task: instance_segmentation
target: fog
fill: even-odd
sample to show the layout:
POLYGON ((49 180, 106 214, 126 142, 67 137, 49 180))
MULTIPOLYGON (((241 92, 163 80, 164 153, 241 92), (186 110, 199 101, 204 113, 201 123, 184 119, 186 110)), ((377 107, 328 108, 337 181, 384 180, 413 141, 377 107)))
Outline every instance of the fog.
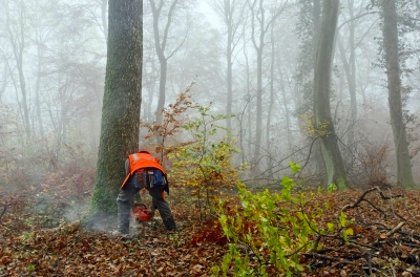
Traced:
MULTIPOLYGON (((226 1, 232 4, 230 18, 223 14, 226 10, 221 0, 179 0, 171 13, 170 6, 173 0, 164 1, 158 17, 159 42, 155 39, 151 1, 144 1, 143 34, 143 66, 141 120, 152 124, 160 114, 158 105, 162 69, 156 48, 159 43, 167 65, 164 89, 166 94, 165 107, 174 102, 178 94, 192 84, 191 98, 201 105, 211 105, 211 112, 215 114, 234 115, 230 120, 222 120, 218 123, 230 129, 239 150, 232 162, 238 166, 245 164, 257 166, 257 171, 245 170, 242 177, 263 185, 271 184, 288 172, 288 163, 292 160, 303 165, 302 177, 315 185, 322 183, 323 164, 318 155, 319 149, 310 134, 310 123, 313 117, 313 99, 314 61, 317 37, 314 22, 312 1, 265 0, 261 1, 226 1), (261 127, 257 129, 258 107, 257 91, 261 92, 261 127), (231 63, 231 77, 228 69, 228 55, 231 63)), ((23 190, 30 186, 40 186, 48 192, 58 185, 68 184, 69 196, 90 190, 93 182, 98 150, 106 67, 107 15, 105 0, 78 1, 29 0, 25 1, 1 0, 0 31, 0 190, 23 190)), ((388 101, 388 87, 382 42, 382 22, 380 9, 368 0, 341 1, 332 67, 331 90, 331 110, 341 151, 351 186, 367 185, 373 173, 367 169, 368 164, 385 176, 387 182, 393 185, 397 183, 396 157, 388 101)), ((403 113, 415 183, 420 183, 418 150, 420 146, 418 124, 420 93, 420 9, 418 0, 412 0, 398 6, 399 36, 403 113)), ((147 143, 142 129, 140 145, 147 143)), ((187 114, 184 118, 193 118, 195 114, 187 114)), ((181 136, 172 141, 184 141, 181 136)), ((72 217, 79 213, 76 208, 72 217)))

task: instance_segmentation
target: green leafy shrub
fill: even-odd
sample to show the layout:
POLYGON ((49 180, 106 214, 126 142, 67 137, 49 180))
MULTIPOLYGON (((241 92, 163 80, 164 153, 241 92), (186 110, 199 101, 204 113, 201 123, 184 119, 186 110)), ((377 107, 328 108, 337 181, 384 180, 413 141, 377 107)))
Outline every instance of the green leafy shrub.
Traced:
POLYGON ((235 186, 238 179, 237 174, 237 169, 231 164, 232 156, 236 151, 234 143, 229 136, 221 134, 225 129, 217 124, 220 120, 224 120, 226 117, 222 115, 212 115, 210 112, 210 107, 198 106, 197 109, 200 116, 182 125, 183 130, 189 133, 192 139, 189 142, 171 147, 167 155, 169 162, 171 166, 169 174, 169 178, 178 185, 181 185, 189 188, 192 195, 197 195, 200 204, 202 199, 205 199, 205 207, 211 210, 216 196, 225 189, 231 188, 235 186))
MULTIPOLYGON (((213 274, 217 276, 250 276, 254 275, 263 276, 269 276, 277 274, 290 276, 294 273, 301 272, 303 268, 299 261, 299 254, 321 247, 319 238, 335 231, 342 231, 349 222, 343 213, 336 223, 326 222, 322 220, 326 207, 308 205, 316 194, 309 192, 296 193, 292 191, 296 185, 293 178, 286 176, 281 181, 282 189, 280 193, 272 193, 267 190, 256 193, 251 192, 242 184, 238 185, 240 204, 228 212, 222 210, 219 219, 225 235, 229 241, 229 248, 220 265, 213 267, 213 274)), ((294 174, 300 171, 300 166, 291 161, 290 166, 294 174)), ((347 228, 342 235, 347 236, 352 234, 351 229, 347 228)), ((222 207, 227 205, 223 203, 222 207)))
POLYGON ((183 188, 188 191, 188 195, 195 196, 201 212, 205 210, 212 211, 213 199, 224 190, 234 187, 238 179, 237 170, 231 163, 232 157, 236 150, 234 146, 235 143, 219 123, 227 118, 223 115, 214 115, 211 111, 211 106, 205 106, 195 103, 191 98, 190 92, 192 84, 179 94, 175 102, 163 110, 161 123, 141 123, 147 132, 144 136, 143 144, 159 153, 162 163, 168 170, 169 183, 171 187, 183 188))

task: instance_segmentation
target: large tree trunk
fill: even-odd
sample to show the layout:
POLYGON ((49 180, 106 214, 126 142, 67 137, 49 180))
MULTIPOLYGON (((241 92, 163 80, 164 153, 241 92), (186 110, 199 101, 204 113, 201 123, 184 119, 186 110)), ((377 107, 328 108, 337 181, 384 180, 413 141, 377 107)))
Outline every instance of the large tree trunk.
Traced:
POLYGON ((142 20, 143 8, 141 0, 109 0, 107 58, 105 88, 103 101, 101 133, 97 165, 96 182, 90 205, 91 213, 116 214, 116 197, 124 177, 124 162, 128 154, 138 150, 141 94, 142 46, 142 20))
MULTIPOLYGON (((321 13, 321 0, 300 0, 300 20, 302 25, 308 27, 300 29, 300 35, 302 42, 302 46, 300 47, 299 64, 295 82, 295 96, 294 101, 297 108, 298 117, 301 125, 306 125, 305 119, 310 112, 313 112, 313 86, 316 51, 319 34, 321 13)), ((313 163, 315 172, 322 172, 323 170, 322 164, 323 164, 320 151, 317 151, 310 155, 312 165, 313 163)), ((312 144, 313 137, 308 136, 307 132, 303 132, 305 144, 312 144)), ((315 142, 315 148, 319 149, 319 142, 315 142)))
POLYGON ((397 179, 399 184, 407 187, 416 186, 413 178, 411 164, 409 154, 406 130, 403 118, 401 95, 401 86, 400 69, 398 47, 398 40, 397 17, 396 8, 394 0, 382 0, 383 26, 383 44, 385 55, 385 60, 388 83, 388 98, 390 111, 390 115, 396 153, 397 163, 397 179))
POLYGON ((339 0, 324 0, 323 5, 323 13, 321 21, 321 26, 317 48, 317 54, 315 62, 314 91, 314 105, 315 127, 318 132, 321 144, 321 151, 327 175, 327 184, 335 183, 341 189, 347 187, 347 180, 344 166, 341 154, 338 145, 330 108, 330 91, 331 69, 334 41, 338 15, 339 0))

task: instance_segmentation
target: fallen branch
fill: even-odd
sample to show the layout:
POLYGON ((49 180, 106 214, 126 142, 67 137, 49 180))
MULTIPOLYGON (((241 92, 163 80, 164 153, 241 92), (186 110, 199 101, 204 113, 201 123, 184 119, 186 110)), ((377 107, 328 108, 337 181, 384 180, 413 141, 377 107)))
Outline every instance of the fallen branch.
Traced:
POLYGON ((406 238, 410 238, 412 241, 412 242, 419 243, 420 239, 420 234, 416 234, 415 231, 410 232, 406 232, 404 231, 398 230, 398 233, 402 235, 406 238), (416 241, 413 241, 414 239, 416 241))
POLYGON ((365 244, 352 240, 348 242, 348 244, 362 251, 375 250, 373 251, 379 252, 380 250, 380 249, 374 246, 369 245, 365 244))
POLYGON ((384 195, 384 194, 379 187, 377 187, 377 186, 367 190, 352 204, 345 205, 341 210, 343 212, 349 209, 355 208, 359 206, 359 204, 363 201, 367 202, 374 208, 383 213, 385 212, 374 206, 369 200, 365 199, 366 195, 376 190, 377 191, 378 191, 380 195, 383 200, 388 200, 401 197, 404 197, 404 195, 398 194, 400 195, 388 196, 384 195))
POLYGON ((347 210, 352 209, 356 207, 363 201, 365 196, 369 193, 377 189, 375 187, 366 191, 352 204, 345 205, 341 210, 343 212, 347 210))
POLYGON ((391 236, 398 231, 404 226, 406 222, 401 222, 391 230, 385 234, 386 237, 390 237, 391 236))
POLYGON ((383 210, 377 207, 370 201, 366 199, 361 200, 364 201, 368 203, 371 207, 385 215, 386 215, 386 212, 383 210))

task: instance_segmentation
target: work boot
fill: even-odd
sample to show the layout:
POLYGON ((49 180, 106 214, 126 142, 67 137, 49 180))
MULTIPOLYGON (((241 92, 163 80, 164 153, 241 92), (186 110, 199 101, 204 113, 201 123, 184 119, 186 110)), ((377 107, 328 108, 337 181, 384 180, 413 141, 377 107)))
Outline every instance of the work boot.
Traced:
POLYGON ((174 219, 171 217, 163 219, 163 224, 164 222, 165 228, 169 231, 175 231, 176 229, 176 225, 174 219))

